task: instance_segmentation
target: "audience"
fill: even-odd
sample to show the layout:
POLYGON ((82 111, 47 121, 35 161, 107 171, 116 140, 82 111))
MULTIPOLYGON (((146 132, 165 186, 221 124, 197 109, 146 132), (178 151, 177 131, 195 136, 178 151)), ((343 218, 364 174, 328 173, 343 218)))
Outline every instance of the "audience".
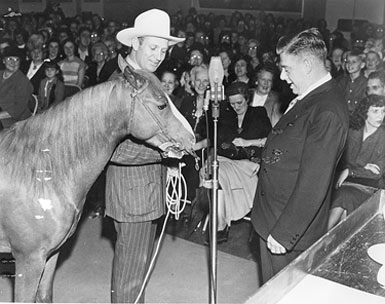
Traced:
POLYGON ((3 62, 5 66, 5 70, 0 70, 0 109, 1 107, 0 117, 1 123, 3 128, 9 128, 14 123, 18 121, 23 120, 29 117, 31 113, 28 107, 28 103, 32 97, 33 87, 29 79, 19 70, 21 53, 17 47, 6 47, 3 53, 3 62))
POLYGON ((41 48, 34 48, 36 49, 32 49, 29 53, 30 53, 31 60, 27 61, 23 70, 21 71, 25 74, 32 84, 34 89, 33 90, 33 94, 36 95, 38 94, 40 83, 45 76, 45 72, 43 66, 44 62, 44 58, 43 49, 41 48))
POLYGON ((45 71, 45 78, 41 81, 39 89, 37 99, 38 97, 38 113, 44 111, 52 105, 61 102, 64 98, 64 94, 65 90, 60 68, 58 64, 54 61, 46 61, 43 66, 43 70, 45 71))
POLYGON ((108 56, 108 49, 106 45, 102 42, 97 42, 91 46, 91 54, 92 60, 89 64, 86 72, 86 76, 87 82, 85 85, 86 87, 93 86, 100 83, 107 81, 116 68, 116 67, 113 61, 107 62, 108 56))
POLYGON ((245 56, 238 56, 234 61, 235 82, 243 82, 249 85, 249 87, 252 87, 253 69, 250 63, 249 57, 245 56))
POLYGON ((227 49, 223 49, 219 51, 219 55, 221 59, 222 64, 224 71, 224 75, 223 84, 224 88, 225 88, 235 80, 235 75, 231 67, 232 62, 231 55, 231 51, 230 51, 227 49))
POLYGON ((161 73, 159 78, 160 78, 162 85, 168 95, 176 107, 179 109, 182 101, 175 93, 179 85, 179 82, 177 72, 173 70, 174 69, 168 67, 162 72, 161 73))
POLYGON ((260 63, 260 60, 258 56, 259 48, 260 47, 260 43, 258 40, 254 39, 250 39, 247 44, 247 54, 250 58, 250 63, 254 70, 255 70, 260 63))
POLYGON ((68 39, 63 42, 63 47, 65 56, 64 59, 59 62, 59 65, 62 71, 63 75, 64 83, 69 84, 78 85, 76 86, 82 87, 85 74, 85 70, 86 66, 84 62, 77 56, 75 54, 76 45, 74 41, 70 39, 68 39))
POLYGON ((274 66, 268 65, 262 65, 257 68, 256 73, 256 78, 255 83, 256 87, 253 91, 253 95, 250 104, 251 107, 256 107, 261 106, 265 107, 272 126, 276 124, 282 115, 281 107, 279 98, 278 93, 272 91, 273 82, 276 74, 276 70, 274 66))
POLYGON ((56 38, 51 38, 48 42, 48 52, 47 59, 50 61, 60 62, 63 58, 63 53, 60 46, 59 40, 56 38))
MULTIPOLYGON (((204 108, 205 94, 209 84, 209 80, 208 67, 203 64, 202 65, 194 66, 191 71, 191 84, 193 89, 194 95, 187 95, 181 100, 180 111, 183 116, 184 116, 191 126, 196 136, 196 141, 195 150, 199 151, 203 148, 207 148, 207 132, 206 125, 207 109, 204 108)), ((195 159, 190 156, 186 156, 185 159, 186 165, 183 169, 182 172, 188 184, 188 198, 192 201, 195 197, 195 192, 199 185, 199 176, 197 171, 195 168, 195 159)))
POLYGON ((366 67, 362 57, 362 53, 358 50, 353 50, 347 55, 347 59, 346 66, 347 75, 343 76, 339 81, 339 85, 343 92, 346 102, 348 103, 349 113, 352 114, 359 102, 363 99, 365 95, 366 83, 366 79, 363 74, 363 68, 366 67))
POLYGON ((383 71, 375 71, 370 74, 367 82, 366 91, 367 95, 372 95, 372 94, 376 95, 385 96, 385 72, 383 71))
POLYGON ((380 68, 381 60, 380 55, 376 52, 372 50, 370 50, 366 53, 365 64, 365 68, 363 73, 366 78, 368 78, 371 73, 378 70, 380 68))
POLYGON ((385 166, 385 129, 383 125, 383 121, 385 116, 385 97, 377 95, 370 95, 362 100, 355 110, 351 117, 349 133, 346 145, 346 149, 342 159, 342 170, 339 174, 337 179, 336 186, 337 190, 333 192, 332 203, 329 218, 328 229, 332 228, 341 220, 357 208, 379 188, 383 188, 383 177, 385 166))

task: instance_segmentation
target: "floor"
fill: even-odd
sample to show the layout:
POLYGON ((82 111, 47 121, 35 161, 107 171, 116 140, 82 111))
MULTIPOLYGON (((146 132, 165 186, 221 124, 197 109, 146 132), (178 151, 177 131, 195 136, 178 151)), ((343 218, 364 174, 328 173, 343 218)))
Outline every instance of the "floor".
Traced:
MULTIPOLYGON (((189 204, 178 221, 173 216, 168 220, 166 232, 157 261, 146 290, 146 303, 208 303, 210 292, 209 287, 208 246, 204 245, 205 238, 202 232, 202 224, 198 225, 200 219, 204 218, 204 214, 194 211, 189 204)), ((62 248, 54 285, 54 302, 101 303, 109 302, 110 278, 113 249, 114 230, 111 222, 108 218, 100 219, 91 219, 85 213, 79 225, 77 232, 62 248)), ((231 227, 228 241, 218 245, 218 303, 242 303, 255 293, 258 288, 258 279, 256 258, 253 253, 253 240, 249 241, 251 223, 242 219, 231 227)), ((8 263, 10 256, 2 254, 0 258, 0 302, 12 302, 12 278, 14 263, 8 263)))
MULTIPOLYGON (((257 244, 251 222, 243 219, 232 223, 229 231, 228 240, 229 241, 218 244, 218 250, 239 257, 257 262, 257 244)), ((166 231, 170 234, 201 245, 207 245, 207 239, 206 232, 202 231, 204 221, 206 216, 204 212, 194 211, 198 207, 191 208, 191 205, 187 205, 182 215, 179 220, 174 219, 170 219, 166 231)))

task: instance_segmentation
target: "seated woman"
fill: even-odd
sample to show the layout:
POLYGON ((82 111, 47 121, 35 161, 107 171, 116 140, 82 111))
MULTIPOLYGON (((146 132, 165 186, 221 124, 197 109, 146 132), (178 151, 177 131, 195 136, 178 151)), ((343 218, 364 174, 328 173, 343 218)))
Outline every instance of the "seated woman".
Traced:
MULTIPOLYGON (((209 84, 208 66, 204 64, 192 67, 190 74, 191 78, 191 85, 195 95, 185 95, 182 100, 179 110, 189 123, 191 126, 195 134, 197 143, 196 143, 194 148, 199 155, 201 150, 207 147, 206 120, 207 115, 204 106, 205 93, 209 84)), ((189 200, 194 200, 197 189, 199 185, 199 173, 195 168, 195 159, 191 156, 185 156, 183 160, 186 164, 182 171, 187 183, 188 187, 187 195, 189 200)))
POLYGON ((175 95, 176 90, 179 88, 179 82, 178 78, 177 73, 172 67, 167 67, 161 72, 160 76, 160 80, 163 87, 170 98, 178 110, 180 108, 182 99, 175 95))
POLYGON ((69 84, 78 85, 76 86, 82 87, 85 74, 86 64, 77 56, 75 56, 76 45, 74 41, 70 39, 66 39, 68 40, 63 41, 63 46, 65 58, 58 63, 62 71, 63 75, 64 83, 69 84))
POLYGON ((3 62, 5 66, 5 69, 0 71, 0 117, 2 128, 8 128, 16 122, 28 118, 31 114, 28 103, 32 97, 33 87, 29 80, 20 70, 20 60, 21 54, 17 47, 8 47, 4 49, 3 58, 3 62))
POLYGON ((258 66, 256 70, 256 74, 255 83, 256 87, 253 91, 253 95, 250 104, 251 107, 261 106, 265 107, 272 125, 273 127, 278 121, 282 115, 281 106, 278 93, 272 91, 273 84, 276 73, 276 67, 270 64, 263 64, 258 66))
POLYGON ((109 78, 116 68, 115 64, 111 61, 107 61, 108 59, 108 49, 106 45, 102 42, 97 42, 91 46, 91 52, 92 60, 87 69, 85 76, 84 87, 90 87, 105 82, 109 80, 109 78))
POLYGON ((328 229, 332 228, 341 220, 357 208, 378 189, 382 187, 383 177, 385 166, 385 128, 382 124, 385 116, 385 97, 376 95, 370 95, 361 101, 353 113, 351 119, 349 132, 345 150, 342 160, 342 170, 338 176, 336 186, 337 190, 333 193, 331 209, 329 216, 328 229))
POLYGON ((260 106, 251 108, 248 104, 249 100, 249 88, 247 84, 243 82, 234 82, 227 88, 226 93, 229 101, 230 109, 224 107, 221 110, 220 123, 218 126, 218 155, 219 168, 218 177, 220 186, 223 192, 223 196, 219 194, 218 205, 218 229, 224 233, 218 233, 218 240, 226 241, 228 229, 232 221, 241 219, 251 211, 258 180, 257 173, 260 167, 259 163, 263 145, 267 136, 271 129, 271 124, 265 108, 260 106))

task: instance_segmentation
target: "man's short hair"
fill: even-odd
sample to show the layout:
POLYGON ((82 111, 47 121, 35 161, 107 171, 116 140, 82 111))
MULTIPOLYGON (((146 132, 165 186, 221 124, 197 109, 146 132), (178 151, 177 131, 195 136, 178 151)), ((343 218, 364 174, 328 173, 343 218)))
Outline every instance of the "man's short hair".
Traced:
POLYGON ((316 28, 312 28, 301 32, 293 36, 284 36, 280 38, 277 44, 276 50, 278 55, 285 53, 293 55, 310 55, 315 57, 324 62, 327 56, 327 50, 326 45, 320 32, 316 28))
POLYGON ((381 83, 382 86, 385 86, 385 72, 383 71, 374 71, 370 73, 368 77, 368 81, 370 79, 379 79, 381 83))
POLYGON ((347 59, 349 57, 356 57, 360 59, 362 61, 363 61, 365 57, 364 53, 359 49, 355 48, 354 49, 350 51, 351 52, 347 55, 347 59))

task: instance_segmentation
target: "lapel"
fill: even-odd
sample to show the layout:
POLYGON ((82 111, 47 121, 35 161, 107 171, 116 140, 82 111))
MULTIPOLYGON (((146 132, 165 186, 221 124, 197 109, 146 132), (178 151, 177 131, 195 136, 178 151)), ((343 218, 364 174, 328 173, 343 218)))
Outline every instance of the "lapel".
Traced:
POLYGON ((297 102, 289 112, 282 116, 273 129, 271 133, 282 133, 282 130, 294 123, 297 119, 311 107, 316 103, 321 101, 316 97, 323 94, 331 89, 335 83, 335 79, 330 80, 314 90, 307 95, 301 100, 297 102))

